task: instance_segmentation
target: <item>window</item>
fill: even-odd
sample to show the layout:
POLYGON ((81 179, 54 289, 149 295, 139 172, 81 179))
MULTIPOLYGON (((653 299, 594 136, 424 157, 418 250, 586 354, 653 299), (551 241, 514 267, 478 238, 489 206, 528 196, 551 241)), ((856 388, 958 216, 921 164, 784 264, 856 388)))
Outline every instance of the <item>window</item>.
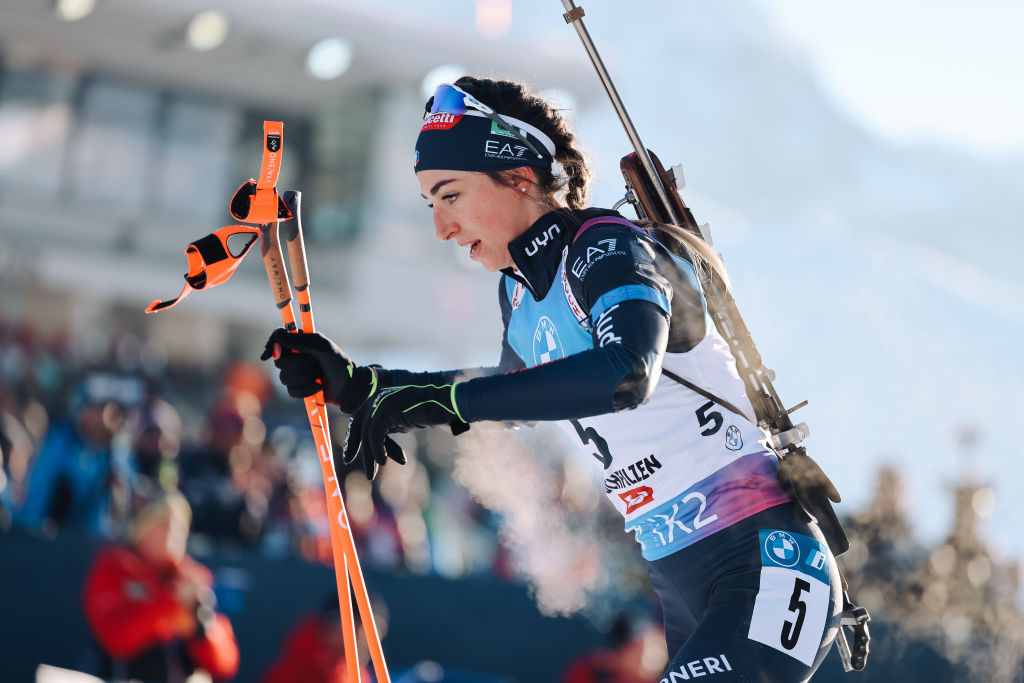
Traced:
POLYGON ((234 148, 238 144, 240 124, 238 112, 224 105, 204 103, 178 98, 169 101, 164 112, 164 127, 156 163, 153 204, 160 215, 172 218, 209 222, 211 231, 230 221, 227 208, 231 194, 244 178, 231 177, 234 148))
POLYGON ((69 189, 73 199, 103 208, 110 218, 135 217, 141 213, 146 196, 147 182, 151 180, 154 125, 159 101, 155 92, 133 88, 102 80, 85 83, 79 126, 72 144, 69 171, 69 189))
POLYGON ((15 190, 22 194, 35 194, 45 201, 55 201, 59 190, 63 156, 72 121, 71 98, 75 83, 74 79, 36 70, 12 69, 4 74, 0 91, 0 128, 3 132, 3 142, 0 146, 0 185, 7 191, 15 190))

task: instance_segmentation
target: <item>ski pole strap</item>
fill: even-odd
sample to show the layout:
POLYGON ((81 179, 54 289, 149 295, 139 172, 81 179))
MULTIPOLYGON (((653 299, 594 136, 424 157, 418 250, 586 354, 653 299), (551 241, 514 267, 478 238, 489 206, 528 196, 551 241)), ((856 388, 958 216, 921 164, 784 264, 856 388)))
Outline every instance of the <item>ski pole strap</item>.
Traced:
POLYGON ((283 123, 275 121, 264 121, 264 143, 261 163, 260 178, 257 184, 257 189, 275 189, 279 175, 283 141, 283 123))
POLYGON ((223 227, 212 233, 189 244, 185 251, 188 262, 188 271, 184 276, 186 283, 179 295, 171 300, 155 300, 146 309, 146 313, 154 313, 174 306, 193 291, 215 286, 227 281, 237 268, 242 259, 260 235, 259 229, 240 225, 232 225, 223 227))
POLYGON ((280 169, 283 151, 283 122, 265 121, 264 126, 262 156, 259 180, 250 179, 241 185, 232 198, 229 207, 230 214, 237 220, 248 223, 267 224, 291 218, 291 211, 277 193, 276 185, 280 169))

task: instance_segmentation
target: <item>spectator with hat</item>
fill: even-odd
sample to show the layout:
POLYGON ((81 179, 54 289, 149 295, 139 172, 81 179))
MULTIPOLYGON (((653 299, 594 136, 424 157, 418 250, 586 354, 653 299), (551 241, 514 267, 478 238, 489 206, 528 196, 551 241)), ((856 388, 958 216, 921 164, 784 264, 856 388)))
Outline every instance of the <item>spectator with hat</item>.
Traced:
POLYGON ((186 554, 191 511, 185 498, 176 492, 159 496, 143 508, 133 520, 130 546, 108 547, 99 553, 86 579, 83 600, 86 619, 101 652, 97 674, 108 679, 135 679, 173 683, 183 682, 199 669, 215 680, 230 679, 238 671, 239 653, 232 626, 226 616, 217 612, 211 572, 186 554))

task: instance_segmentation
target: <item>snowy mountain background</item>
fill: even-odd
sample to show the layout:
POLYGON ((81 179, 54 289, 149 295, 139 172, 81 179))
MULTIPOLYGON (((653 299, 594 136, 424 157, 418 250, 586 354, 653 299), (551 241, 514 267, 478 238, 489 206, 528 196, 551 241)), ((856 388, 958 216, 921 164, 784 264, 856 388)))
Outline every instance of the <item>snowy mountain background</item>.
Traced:
MULTIPOLYGON (((906 475, 912 520, 923 539, 934 542, 948 529, 952 508, 950 486, 970 478, 993 487, 997 502, 985 533, 996 545, 1015 557, 1024 552, 1024 540, 1004 521, 1024 517, 1024 497, 1016 495, 1024 479, 1024 465, 1012 436, 1024 401, 1024 363, 1017 349, 1024 322, 1024 279, 1021 275, 1024 157, 993 160, 949 146, 898 143, 865 126, 837 102, 806 55, 777 29, 761 4, 749 1, 726 3, 672 2, 586 3, 587 25, 644 141, 668 165, 683 162, 689 184, 683 195, 700 222, 711 222, 716 248, 725 256, 740 307, 768 365, 778 372, 777 388, 788 406, 807 398, 811 404, 794 415, 811 426, 810 449, 845 493, 843 511, 852 513, 870 500, 878 467, 891 462, 906 475), (964 434, 977 433, 976 446, 964 434)), ((587 101, 575 115, 579 133, 596 162, 595 204, 610 205, 623 193, 617 162, 630 146, 607 100, 587 101)), ((558 2, 514 2, 509 39, 523 42, 580 41, 562 19, 558 2)), ((398 5, 424 27, 473 30, 473 2, 454 0, 422 6, 406 1, 398 5)), ((483 363, 493 359, 490 346, 474 356, 483 363)), ((477 72, 486 72, 486 54, 478 62, 477 72)))

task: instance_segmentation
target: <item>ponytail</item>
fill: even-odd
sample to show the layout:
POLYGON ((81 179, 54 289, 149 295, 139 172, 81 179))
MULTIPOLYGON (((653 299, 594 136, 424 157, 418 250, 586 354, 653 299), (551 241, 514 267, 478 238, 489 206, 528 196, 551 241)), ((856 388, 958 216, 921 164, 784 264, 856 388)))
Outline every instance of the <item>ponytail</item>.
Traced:
POLYGON ((689 231, 677 225, 662 223, 649 223, 647 228, 665 232, 678 241, 697 272, 700 280, 711 278, 713 274, 719 275, 728 288, 732 286, 722 260, 709 244, 689 231))

